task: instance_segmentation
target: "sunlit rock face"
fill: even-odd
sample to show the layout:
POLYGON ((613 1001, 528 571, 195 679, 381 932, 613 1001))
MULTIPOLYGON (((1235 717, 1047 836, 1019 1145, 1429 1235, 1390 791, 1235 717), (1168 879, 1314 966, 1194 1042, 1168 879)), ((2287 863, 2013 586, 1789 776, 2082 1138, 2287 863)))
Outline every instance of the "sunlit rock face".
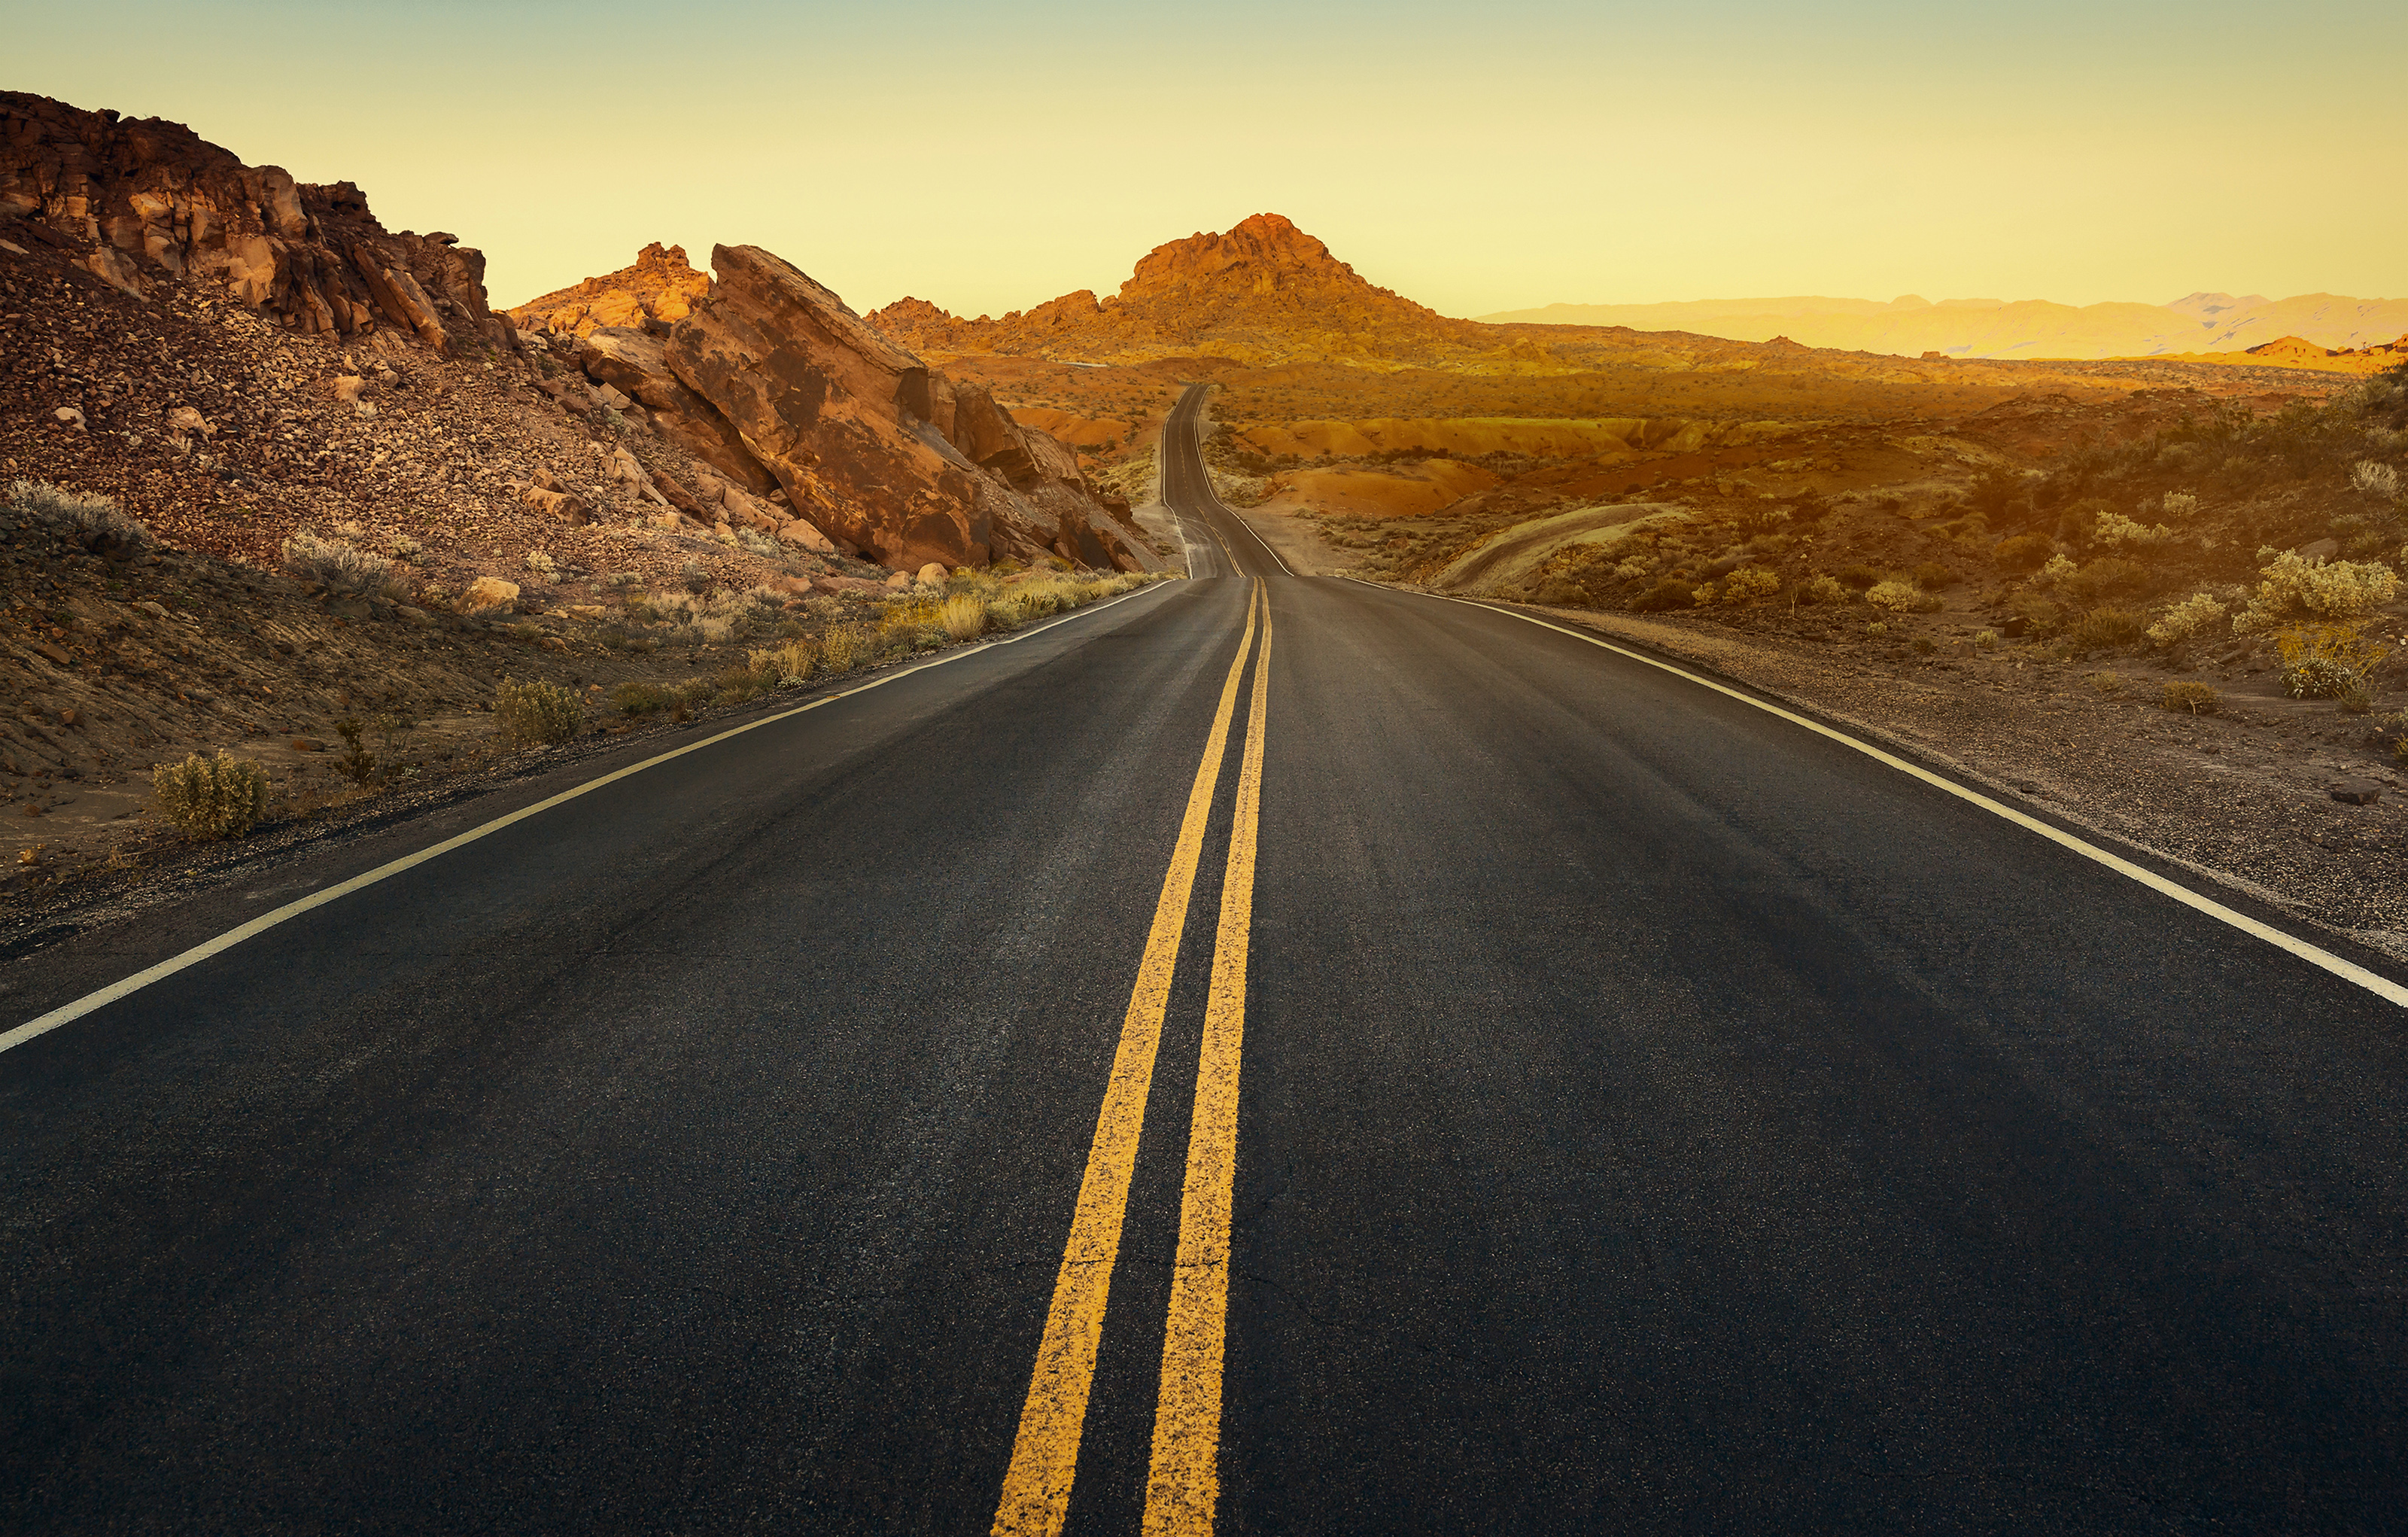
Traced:
POLYGON ((448 234, 392 234, 380 224, 352 183, 302 184, 278 166, 251 166, 178 123, 81 109, 24 93, 0 93, 0 230, 64 251, 97 277, 129 294, 147 294, 163 280, 220 280, 235 298, 296 332, 369 341, 376 349, 421 347, 447 352, 477 340, 509 344, 510 333, 490 309, 483 283, 484 257, 448 234))

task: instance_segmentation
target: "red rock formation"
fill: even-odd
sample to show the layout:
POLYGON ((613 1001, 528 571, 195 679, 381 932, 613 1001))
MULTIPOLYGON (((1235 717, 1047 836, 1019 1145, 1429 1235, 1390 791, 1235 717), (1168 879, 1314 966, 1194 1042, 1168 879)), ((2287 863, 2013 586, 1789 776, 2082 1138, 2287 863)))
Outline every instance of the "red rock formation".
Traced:
POLYGON ((647 320, 661 323, 653 328, 665 333, 666 325, 684 318, 710 292, 711 278, 690 267, 684 248, 653 242, 640 250, 633 266, 609 274, 595 277, 512 308, 507 314, 522 328, 540 328, 584 337, 598 326, 643 328, 647 320))
POLYGON ((164 278, 222 280, 237 299, 298 332, 368 338, 382 347, 405 337, 442 352, 468 340, 508 341, 486 302, 482 256, 447 234, 390 234, 375 220, 357 186, 299 184, 278 166, 251 167, 181 125, 155 119, 124 121, 114 111, 91 112, 24 93, 0 93, 0 232, 66 251, 102 280, 139 297, 164 278))
POLYGON ((1369 359, 1423 362, 1501 351, 1507 344, 1495 328, 1447 318, 1366 280, 1316 239, 1277 214, 1257 214, 1223 234, 1203 233, 1158 247, 1142 259, 1113 298, 1102 301, 1082 290, 997 320, 961 321, 923 300, 906 299, 869 317, 882 330, 936 352, 994 352, 1099 361, 1139 361, 1182 354, 1222 355, 1243 361, 1369 359))
POLYGON ((721 412, 804 519, 899 569, 926 564, 982 565, 1001 553, 1027 557, 1050 552, 1087 564, 1139 568, 1145 563, 1090 493, 1068 449, 1016 421, 981 386, 956 386, 864 321, 838 296, 789 264, 756 247, 717 247, 711 260, 718 280, 709 297, 673 329, 665 351, 667 366, 684 386, 721 412))

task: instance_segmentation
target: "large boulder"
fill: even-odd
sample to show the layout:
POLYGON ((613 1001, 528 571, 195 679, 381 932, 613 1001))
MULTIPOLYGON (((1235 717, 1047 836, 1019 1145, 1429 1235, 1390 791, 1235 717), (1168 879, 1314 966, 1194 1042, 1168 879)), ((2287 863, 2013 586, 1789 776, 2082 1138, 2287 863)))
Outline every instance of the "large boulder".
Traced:
MULTIPOLYGON (((896 343, 798 268, 756 247, 716 247, 714 286, 671 331, 664 354, 678 381, 723 414, 750 452, 785 491, 796 514, 892 567, 912 571, 928 563, 979 566, 1002 553, 1029 558, 1051 553, 1089 565, 1141 568, 1146 560, 1117 529, 1081 475, 1074 452, 1039 430, 1016 422, 983 386, 951 381, 896 343)), ((605 344, 631 359, 637 352, 614 339, 605 344)))
POLYGON ((620 390, 650 409, 662 435, 696 459, 710 465, 755 494, 766 494, 779 483, 751 452, 739 432, 717 409, 681 381, 667 365, 663 340, 638 328, 622 326, 595 326, 580 342, 579 358, 584 372, 598 383, 620 390))
POLYGON ((981 503, 976 469, 950 460, 904 424, 898 400, 907 389, 924 394, 927 369, 917 358, 891 343, 831 293, 796 267, 758 247, 715 247, 713 291, 670 334, 666 355, 678 378, 724 414, 785 490, 796 512, 896 568, 926 563, 984 565, 990 557, 991 514, 981 503))

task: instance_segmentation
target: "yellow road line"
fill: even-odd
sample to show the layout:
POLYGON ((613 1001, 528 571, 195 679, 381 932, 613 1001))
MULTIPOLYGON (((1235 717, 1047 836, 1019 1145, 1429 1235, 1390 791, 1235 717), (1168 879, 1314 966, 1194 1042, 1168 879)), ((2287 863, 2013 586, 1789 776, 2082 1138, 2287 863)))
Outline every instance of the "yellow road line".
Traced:
POLYGON ((1256 664, 1200 1055, 1143 1526, 1147 1537, 1210 1537, 1214 1526, 1239 1091, 1272 633, 1266 604, 1261 649, 1256 664))
POLYGON ((992 1532, 997 1537, 1058 1534, 1064 1526, 1162 1023, 1241 678, 1254 639, 1256 603, 1251 601, 1240 646, 1226 678, 1163 886, 1124 1024, 992 1532))

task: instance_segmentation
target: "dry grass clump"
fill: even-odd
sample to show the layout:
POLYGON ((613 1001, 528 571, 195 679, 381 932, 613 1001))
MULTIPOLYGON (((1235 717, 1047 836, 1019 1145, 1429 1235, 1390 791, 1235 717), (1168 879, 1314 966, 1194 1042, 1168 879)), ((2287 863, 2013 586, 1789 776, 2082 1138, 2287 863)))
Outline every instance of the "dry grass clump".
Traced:
POLYGON ((2176 681, 2164 683, 2159 707, 2168 711, 2186 711, 2195 714, 2216 714, 2220 709, 2220 697, 2215 689, 2206 683, 2191 681, 2176 681))
POLYGON ((507 679, 497 686, 493 709, 498 735, 509 745, 553 745, 567 740, 582 729, 584 711, 581 699, 572 691, 541 682, 520 682, 507 679))
POLYGON ((40 481, 20 479, 10 481, 7 493, 7 506, 64 527, 72 539, 89 551, 122 558, 148 549, 156 543, 155 537, 145 524, 124 513, 111 498, 99 495, 79 495, 40 481))
POLYGON ((979 596, 968 592, 949 596, 940 606, 940 622, 947 634, 956 641, 965 642, 978 639, 985 631, 987 620, 987 604, 979 596))
POLYGON ((2126 685, 2123 677, 2112 671, 2103 670, 2087 675, 2085 680, 2096 692, 2104 697, 2115 697, 2121 695, 2126 685))
POLYGON ((808 639, 796 639, 775 648, 751 650, 748 656, 753 671, 770 680, 773 685, 781 688, 797 686, 809 681, 818 661, 818 647, 808 639))
POLYGON ((256 826, 265 813, 270 793, 269 778, 260 766, 222 752, 209 758, 194 753, 179 764, 157 766, 152 774, 154 796, 162 816, 190 840, 205 841, 241 836, 256 826))
POLYGON ((394 572, 390 559, 361 549, 345 539, 323 539, 306 530, 298 530, 282 543, 280 553, 284 570, 300 581, 314 582, 337 594, 387 597, 398 601, 408 596, 406 582, 394 572))

